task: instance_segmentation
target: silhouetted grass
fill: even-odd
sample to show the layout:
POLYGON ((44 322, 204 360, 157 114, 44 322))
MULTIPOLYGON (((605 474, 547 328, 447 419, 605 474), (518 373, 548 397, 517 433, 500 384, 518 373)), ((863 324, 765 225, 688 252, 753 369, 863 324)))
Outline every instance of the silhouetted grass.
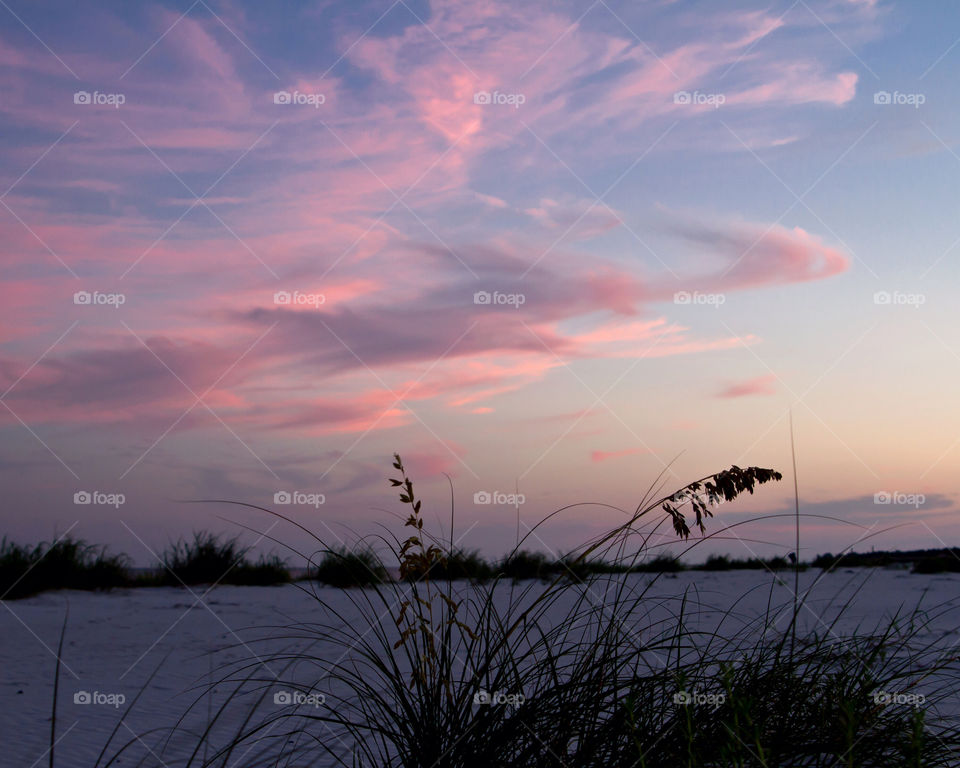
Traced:
POLYGON ((16 544, 4 538, 0 543, 0 599, 18 599, 44 591, 60 589, 103 590, 127 586, 131 583, 127 557, 120 555, 109 555, 105 548, 88 544, 84 541, 67 536, 52 543, 43 542, 31 547, 16 544))
POLYGON ((913 565, 912 572, 916 574, 955 573, 960 572, 960 558, 953 554, 944 554, 938 556, 919 559, 913 565))
POLYGON ((917 550, 897 550, 862 552, 845 552, 836 556, 830 553, 818 555, 812 562, 813 567, 837 569, 842 568, 912 567, 915 573, 955 572, 960 571, 960 547, 917 550))
MULTIPOLYGON (((767 559, 756 558, 742 559, 735 559, 725 555, 710 555, 705 562, 699 565, 690 566, 690 570, 713 571, 746 570, 758 570, 775 571, 794 568, 793 564, 783 557, 778 556, 767 559)), ((800 564, 800 570, 806 570, 806 565, 800 564)))
POLYGON ((367 547, 360 547, 350 550, 342 546, 325 552, 319 564, 310 570, 307 577, 327 585, 342 588, 371 586, 382 583, 388 579, 387 571, 375 551, 367 547))
MULTIPOLYGON (((430 578, 440 581, 454 580, 487 581, 495 576, 495 568, 481 556, 478 551, 473 550, 469 551, 457 548, 450 552, 445 552, 443 558, 435 563, 430 569, 430 578)), ((407 574, 407 580, 415 580, 420 578, 420 574, 407 574)))
POLYGON ((546 579, 556 574, 557 570, 557 563, 550 561, 544 553, 522 550, 510 554, 503 558, 496 566, 496 575, 515 580, 538 579, 546 579))
POLYGON ((168 546, 162 556, 163 570, 158 572, 157 583, 168 586, 207 584, 254 585, 271 585, 289 582, 291 578, 285 563, 276 556, 261 556, 258 561, 252 562, 247 559, 250 550, 240 546, 237 538, 225 538, 209 532, 195 532, 191 541, 182 539, 168 546))
POLYGON ((664 573, 675 573, 685 570, 686 566, 675 556, 661 554, 647 560, 633 563, 632 568, 634 572, 659 574, 664 573))
MULTIPOLYGON (((131 572, 127 555, 107 555, 105 548, 68 538, 54 545, 43 543, 31 548, 3 540, 0 544, 0 595, 9 588, 35 563, 47 561, 8 594, 10 600, 53 589, 69 588, 92 590, 126 587, 173 586, 185 584, 220 583, 235 585, 261 585, 283 583, 291 579, 285 563, 277 557, 261 556, 258 561, 250 563, 235 539, 224 539, 207 532, 195 534, 193 541, 173 543, 164 554, 164 562, 173 569, 173 574, 161 567, 149 572, 131 572)), ((594 575, 636 573, 665 574, 687 570, 704 571, 756 570, 775 571, 791 569, 795 566, 784 557, 738 559, 725 555, 710 555, 704 563, 689 565, 671 554, 629 561, 551 559, 542 553, 522 549, 493 562, 485 559, 476 551, 457 550, 431 570, 433 580, 489 580, 497 578, 546 580, 559 576, 580 581, 594 575)), ((866 567, 911 566, 914 574, 960 573, 960 549, 921 550, 817 555, 810 565, 823 569, 866 567)), ((371 551, 350 552, 335 546, 307 576, 334 587, 370 586, 391 579, 381 560, 371 551)), ((809 566, 800 564, 801 572, 809 566)))

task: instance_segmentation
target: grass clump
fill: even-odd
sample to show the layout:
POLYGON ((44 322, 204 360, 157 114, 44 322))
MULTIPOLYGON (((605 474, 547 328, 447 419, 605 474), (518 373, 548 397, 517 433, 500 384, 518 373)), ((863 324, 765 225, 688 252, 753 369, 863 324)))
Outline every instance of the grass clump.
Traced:
POLYGON ((82 540, 67 536, 50 543, 42 542, 32 547, 19 545, 4 538, 0 543, 0 599, 17 599, 27 597, 47 590, 70 589, 94 591, 130 586, 129 560, 125 556, 108 554, 106 548, 88 544, 82 540))
POLYGON ((324 553, 320 562, 308 573, 308 578, 330 586, 342 588, 374 586, 388 580, 388 573, 376 552, 371 547, 359 547, 352 549, 340 546, 324 553))
POLYGON ((920 559, 915 562, 912 569, 912 573, 919 574, 956 573, 960 572, 960 559, 956 555, 951 553, 920 559))
POLYGON ((960 572, 960 547, 945 548, 917 550, 887 550, 864 552, 845 552, 835 556, 830 553, 818 555, 812 563, 814 567, 830 569, 845 568, 912 568, 913 572, 923 574, 949 572, 960 572))
POLYGON ((526 550, 521 550, 509 554, 503 558, 497 566, 497 574, 515 581, 533 579, 544 580, 557 573, 557 564, 550 561, 545 554, 526 550))
POLYGON ((289 582, 291 577, 285 563, 279 557, 261 555, 257 561, 248 560, 249 548, 242 547, 237 538, 225 538, 209 532, 195 532, 191 541, 181 539, 167 547, 162 556, 163 570, 158 572, 157 583, 166 586, 209 584, 222 584, 252 586, 261 585, 271 585, 289 582))
MULTIPOLYGON (((740 559, 732 558, 727 555, 710 555, 703 564, 692 566, 691 570, 712 571, 749 570, 760 570, 775 571, 794 568, 793 564, 786 558, 779 556, 766 559, 756 558, 740 559)), ((805 570, 806 566, 800 563, 799 570, 805 570)))
MULTIPOLYGON (((495 574, 495 568, 482 557, 478 551, 456 548, 451 551, 445 552, 442 558, 437 561, 429 571, 430 578, 439 581, 464 580, 482 582, 493 578, 495 574)), ((407 574, 407 580, 416 580, 423 575, 413 572, 407 574)))
POLYGON ((634 563, 632 567, 634 572, 641 573, 652 573, 656 574, 667 573, 676 573, 686 570, 686 566, 681 562, 679 558, 671 555, 660 554, 644 561, 634 563))

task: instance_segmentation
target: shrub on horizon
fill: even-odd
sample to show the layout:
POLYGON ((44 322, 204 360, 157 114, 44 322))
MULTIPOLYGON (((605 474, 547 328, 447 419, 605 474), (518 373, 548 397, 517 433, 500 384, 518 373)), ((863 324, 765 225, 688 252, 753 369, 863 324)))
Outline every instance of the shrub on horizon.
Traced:
POLYGON ((88 544, 82 540, 66 536, 52 543, 42 542, 31 548, 11 542, 5 536, 0 543, 0 599, 20 599, 48 590, 65 589, 96 591, 129 586, 132 582, 129 567, 129 559, 124 555, 109 555, 106 548, 88 544))
POLYGON ((292 579, 285 563, 276 556, 263 556, 256 562, 250 562, 247 558, 251 548, 241 547, 237 538, 224 538, 214 533, 202 531, 194 533, 192 541, 180 540, 169 545, 162 555, 163 570, 157 572, 157 583, 166 586, 188 586, 200 584, 258 585, 265 586, 288 582, 292 579))
POLYGON ((375 551, 368 547, 357 547, 351 550, 342 546, 326 551, 319 563, 307 573, 307 578, 334 587, 342 588, 371 586, 385 582, 389 578, 386 569, 375 551))

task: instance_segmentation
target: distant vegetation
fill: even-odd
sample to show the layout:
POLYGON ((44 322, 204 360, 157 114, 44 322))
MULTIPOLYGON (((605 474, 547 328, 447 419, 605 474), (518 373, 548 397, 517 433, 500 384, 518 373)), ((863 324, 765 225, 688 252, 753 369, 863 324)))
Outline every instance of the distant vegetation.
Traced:
MULTIPOLYGON (((743 559, 735 559, 725 555, 710 555, 704 564, 692 566, 690 570, 713 571, 740 570, 762 570, 775 571, 794 568, 793 563, 786 558, 778 556, 766 559, 755 558, 743 559)), ((806 568, 806 564, 800 564, 801 571, 806 568)))
POLYGON ((111 555, 103 548, 88 544, 84 541, 67 536, 51 543, 42 542, 32 547, 15 544, 4 538, 0 543, 0 599, 16 599, 30 596, 43 591, 67 588, 81 590, 99 590, 128 586, 132 581, 126 556, 111 555))
POLYGON ((825 568, 886 567, 897 566, 905 568, 912 568, 912 572, 922 574, 949 572, 960 572, 960 548, 940 548, 935 549, 900 551, 873 551, 865 553, 846 553, 835 556, 829 553, 817 556, 812 563, 814 567, 825 568))
POLYGON ((365 546, 359 546, 351 550, 341 546, 326 552, 317 566, 308 573, 308 577, 326 585, 342 588, 372 586, 386 581, 388 577, 386 569, 374 550, 365 546))
POLYGON ((169 586, 205 584, 258 585, 270 585, 288 582, 292 579, 285 563, 277 557, 261 556, 258 561, 252 562, 247 559, 249 548, 242 548, 236 538, 225 539, 208 532, 199 532, 194 534, 192 541, 181 540, 169 546, 163 555, 163 568, 156 573, 159 584, 169 586))
MULTIPOLYGON (((148 571, 131 569, 130 558, 68 536, 53 543, 41 543, 31 547, 0 540, 0 599, 17 599, 55 589, 102 590, 133 587, 214 584, 255 586, 282 584, 294 580, 285 561, 275 556, 263 556, 251 561, 249 548, 242 547, 237 538, 225 538, 209 532, 196 532, 191 539, 171 543, 162 554, 163 565, 148 571)), ((664 574, 684 571, 779 570, 793 569, 793 563, 784 557, 736 559, 727 555, 711 555, 701 564, 686 564, 669 553, 635 560, 612 562, 597 558, 579 559, 569 556, 551 558, 540 552, 520 549, 498 560, 488 561, 476 550, 457 549, 430 563, 429 578, 436 580, 461 580, 484 582, 496 579, 521 580, 581 580, 602 575, 633 573, 664 574)), ((960 548, 817 555, 812 562, 799 564, 802 571, 810 567, 826 570, 867 567, 901 567, 917 574, 960 573, 960 548)), ((341 546, 324 551, 318 562, 310 567, 303 578, 336 588, 369 587, 391 581, 390 570, 374 549, 365 544, 351 549, 341 546)), ((424 574, 410 572, 402 580, 421 578, 424 574)))
POLYGON ((4 538, 0 543, 0 599, 17 599, 31 596, 44 591, 62 589, 96 591, 130 587, 191 585, 202 584, 267 585, 288 582, 291 578, 286 564, 277 557, 261 556, 256 562, 248 559, 248 550, 240 547, 236 539, 223 539, 211 533, 196 533, 191 541, 180 541, 169 546, 162 556, 163 566, 147 571, 133 569, 126 555, 109 554, 106 549, 69 536, 50 543, 42 542, 32 547, 15 544, 4 538))

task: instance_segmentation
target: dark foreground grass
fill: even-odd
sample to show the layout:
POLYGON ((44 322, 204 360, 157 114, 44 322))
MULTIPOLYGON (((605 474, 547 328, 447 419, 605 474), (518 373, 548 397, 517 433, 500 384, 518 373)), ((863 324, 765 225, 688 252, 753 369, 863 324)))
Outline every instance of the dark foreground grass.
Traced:
POLYGON ((505 561, 504 573, 487 580, 437 581, 433 572, 449 572, 453 543, 432 538, 425 530, 413 486, 397 456, 395 485, 409 510, 407 539, 385 539, 401 562, 401 579, 349 591, 350 617, 322 591, 313 592, 319 612, 308 621, 277 630, 272 642, 286 641, 284 651, 223 668, 215 689, 229 692, 202 732, 174 730, 148 750, 134 738, 112 758, 126 765, 153 765, 176 738, 185 739, 193 756, 170 766, 392 766, 411 768, 530 766, 537 768, 621 768, 951 766, 960 764, 957 653, 933 625, 955 615, 955 605, 925 606, 842 636, 836 627, 851 603, 815 607, 819 621, 798 631, 808 592, 783 600, 782 581, 771 577, 763 615, 745 620, 736 603, 711 625, 687 621, 688 594, 667 601, 667 619, 646 621, 652 607, 665 601, 650 594, 660 575, 634 576, 637 563, 649 562, 652 537, 667 523, 683 538, 690 532, 684 511, 702 526, 713 502, 730 500, 780 476, 768 470, 731 468, 657 500, 645 499, 621 526, 588 543, 563 561, 575 573, 554 573, 548 560, 516 553, 505 561), (622 567, 623 572, 577 574, 575 568, 599 556, 622 567), (512 579, 517 575, 537 577, 519 586, 512 579))

